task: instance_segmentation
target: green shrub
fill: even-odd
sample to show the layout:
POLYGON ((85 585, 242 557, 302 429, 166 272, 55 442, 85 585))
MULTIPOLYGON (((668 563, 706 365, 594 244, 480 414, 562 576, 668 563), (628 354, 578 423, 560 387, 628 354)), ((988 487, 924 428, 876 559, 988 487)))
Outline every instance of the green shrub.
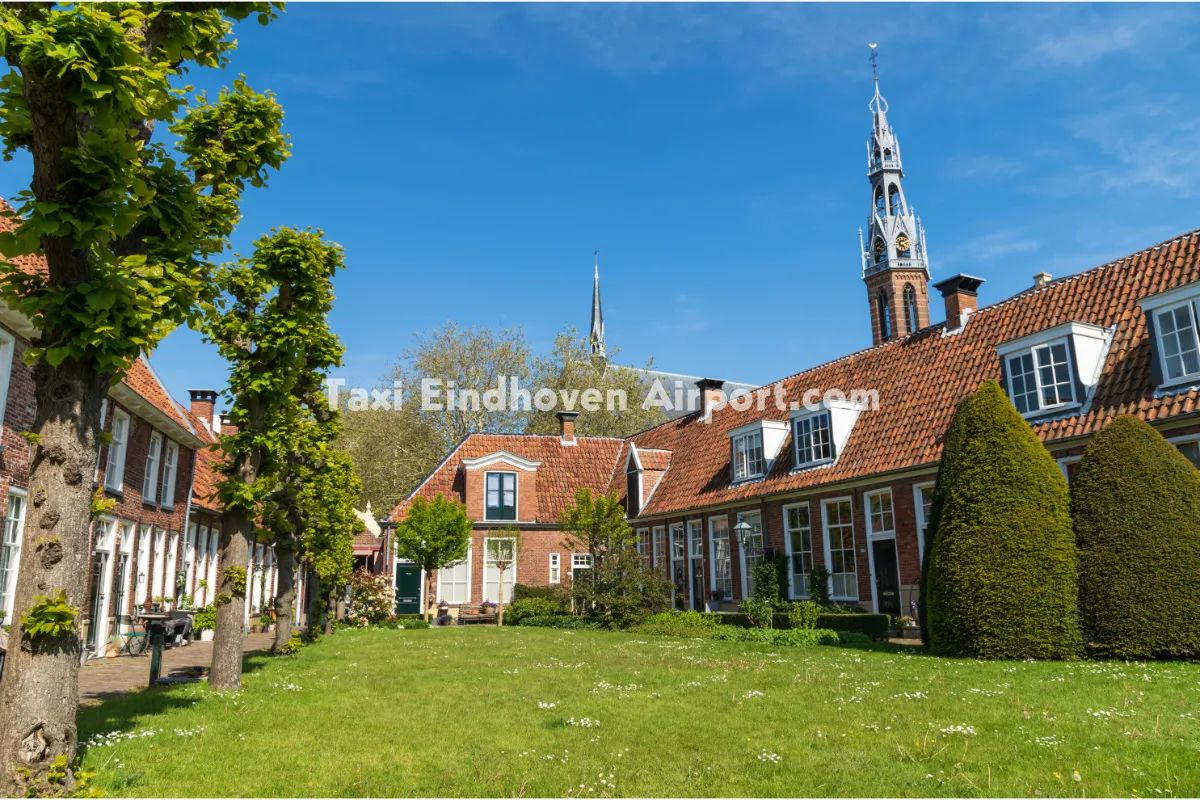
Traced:
MULTIPOLYGON (((565 606, 569 604, 570 593, 563 585, 538 587, 518 583, 514 585, 514 592, 513 596, 514 602, 529 599, 539 599, 557 602, 565 606)), ((509 611, 510 607, 506 611, 506 617, 509 611)))
POLYGON ((539 627, 550 628, 599 630, 606 626, 598 621, 570 615, 553 615, 551 616, 531 616, 523 618, 519 624, 526 627, 539 627))
POLYGON ((505 624, 519 624, 522 618, 532 616, 550 616, 567 613, 567 605, 560 601, 539 597, 532 597, 518 600, 505 608, 505 624))
POLYGON ((428 629, 431 627, 429 622, 423 619, 415 619, 398 623, 398 627, 408 630, 428 629))
POLYGON ((933 542, 927 581, 927 611, 931 647, 935 654, 992 658, 1063 658, 1077 656, 1083 650, 1078 621, 1075 541, 1068 510, 1068 489, 1060 469, 1027 423, 1014 408, 996 382, 986 380, 950 425, 960 437, 951 467, 940 472, 944 485, 937 490, 943 495, 933 542))
POLYGON ((216 617, 216 609, 214 605, 210 604, 197 611, 193 618, 193 626, 195 630, 199 631, 215 629, 216 617))
POLYGON ((762 643, 781 646, 794 646, 801 647, 828 644, 840 644, 839 633, 829 630, 814 629, 804 630, 777 630, 761 628, 747 628, 731 626, 721 626, 711 631, 710 638, 715 640, 762 643))
POLYGON ((743 599, 740 603, 739 609, 745 616, 753 627, 771 629, 774 615, 774 603, 768 599, 757 597, 743 599))
POLYGON ((817 627, 817 621, 820 614, 820 607, 811 600, 792 602, 788 609, 787 617, 790 628, 795 630, 804 629, 812 629, 817 627))
POLYGON ((812 601, 823 607, 830 604, 830 591, 829 582, 832 575, 830 570, 822 566, 814 566, 808 576, 808 583, 809 595, 812 601))
POLYGON ((770 558, 764 558, 752 566, 750 571, 754 589, 754 597, 775 606, 784 602, 784 590, 786 586, 786 559, 781 556, 770 558))
POLYGON ((630 630, 636 634, 670 636, 684 638, 711 638, 718 626, 698 626, 683 624, 675 624, 668 622, 653 623, 649 621, 636 626, 630 630))
POLYGON ((873 642, 872 638, 864 633, 852 631, 838 631, 837 634, 840 644, 844 646, 869 645, 873 642))
POLYGON ((830 603, 822 608, 821 613, 825 614, 846 615, 858 615, 872 613, 853 603, 830 603))
POLYGON ((710 628, 719 625, 721 621, 720 615, 716 614, 699 612, 694 610, 684 611, 672 610, 651 615, 645 620, 644 625, 669 625, 681 627, 700 628, 710 628))
POLYGON ((841 632, 854 632, 861 633, 877 641, 883 641, 889 638, 890 630, 890 619, 888 615, 864 613, 856 614, 839 613, 835 614, 822 613, 817 618, 816 627, 841 632))
POLYGON ((1128 659, 1200 655, 1200 472, 1149 424, 1131 416, 1117 416, 1095 438, 1083 456, 1070 486, 1072 514, 1079 555, 1079 605, 1081 626, 1089 649, 1098 655, 1128 659))
POLYGON ((966 419, 974 395, 967 395, 958 402, 951 423, 943 439, 943 449, 936 480, 929 517, 924 536, 921 570, 921 578, 918 588, 918 605, 922 639, 927 645, 930 639, 928 627, 927 590, 929 579, 930 556, 933 549, 932 544, 935 537, 945 496, 943 488, 949 484, 949 474, 957 462, 963 426, 954 426, 953 421, 960 418, 966 419))
POLYGON ((294 655, 307 645, 298 630, 293 630, 289 639, 280 647, 280 655, 289 656, 294 655))

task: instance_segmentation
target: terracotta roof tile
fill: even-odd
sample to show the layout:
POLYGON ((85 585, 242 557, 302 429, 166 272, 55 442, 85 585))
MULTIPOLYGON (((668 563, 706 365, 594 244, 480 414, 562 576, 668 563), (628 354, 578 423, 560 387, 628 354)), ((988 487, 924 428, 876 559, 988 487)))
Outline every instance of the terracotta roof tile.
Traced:
MULTIPOLYGON (((48 269, 45 259, 40 255, 28 255, 15 257, 11 262, 24 272, 31 274, 39 274, 44 277, 48 275, 48 269)), ((20 223, 15 211, 6 200, 0 197, 0 232, 10 232, 16 230, 20 223)))

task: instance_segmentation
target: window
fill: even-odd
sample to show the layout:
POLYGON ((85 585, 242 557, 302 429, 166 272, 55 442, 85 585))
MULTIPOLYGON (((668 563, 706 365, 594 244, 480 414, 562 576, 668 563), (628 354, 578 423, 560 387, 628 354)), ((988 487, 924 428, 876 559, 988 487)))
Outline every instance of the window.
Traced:
POLYGON ((1164 376, 1167 381, 1179 380, 1200 374, 1200 345, 1197 338, 1196 309, 1196 302, 1193 301, 1157 312, 1156 316, 1161 358, 1164 376))
POLYGON ((638 540, 637 541, 637 550, 641 558, 644 567, 650 570, 651 564, 651 558, 650 535, 649 529, 643 528, 637 531, 638 540))
POLYGON ((830 417, 828 411, 795 419, 793 423, 793 437, 796 454, 796 466, 801 467, 833 460, 834 453, 831 436, 830 417))
POLYGON ((163 472, 161 505, 165 509, 172 509, 174 504, 178 456, 178 445, 172 441, 168 441, 166 445, 163 472))
POLYGON ((185 534, 182 569, 185 575, 184 584, 184 594, 194 593, 194 565, 196 545, 195 544, 197 528, 196 523, 191 522, 185 534))
POLYGON ((720 598, 726 600, 732 600, 732 581, 728 518, 723 516, 709 519, 710 549, 712 553, 712 585, 720 598))
POLYGON ((882 187, 876 188, 875 199, 875 206, 876 214, 881 217, 886 216, 886 205, 882 187))
POLYGON ((881 340, 886 341, 892 339, 892 326, 891 321, 890 306, 885 292, 880 291, 877 296, 877 308, 880 330, 881 340))
POLYGON ((1184 442, 1177 442, 1176 447, 1194 466, 1200 469, 1200 440, 1193 440, 1184 442))
POLYGON ((1026 415, 1074 403, 1073 379, 1070 369, 1067 342, 1061 341, 1036 347, 1028 351, 1009 356, 1007 360, 1009 376, 1010 397, 1019 412, 1026 415))
POLYGON ((149 441, 147 456, 145 464, 142 492, 144 503, 154 503, 157 497, 158 483, 158 474, 160 457, 163 440, 162 435, 156 431, 151 434, 149 441))
POLYGON ((561 580, 561 576, 560 553, 549 553, 549 583, 552 585, 559 584, 561 580))
POLYGON ((162 597, 164 593, 166 562, 166 531, 156 528, 154 532, 154 556, 152 576, 152 593, 151 598, 162 597))
POLYGON ((655 571, 659 571, 664 562, 664 542, 665 530, 661 527, 656 527, 652 529, 652 565, 655 571))
POLYGON ((690 545, 690 555, 693 560, 703 560, 703 554, 702 524, 700 520, 692 520, 687 523, 688 534, 687 534, 690 545))
POLYGON ((921 556, 923 561, 928 540, 927 533, 930 520, 935 484, 931 483, 914 486, 918 538, 921 556))
POLYGON ((762 562, 764 555, 764 546, 760 512, 738 513, 738 524, 744 522, 751 526, 751 530, 745 534, 744 542, 739 541, 742 562, 743 596, 750 597, 755 596, 753 569, 755 565, 762 562))
MULTIPOLYGON (((151 546, 150 542, 152 530, 150 524, 142 524, 139 530, 137 545, 137 572, 135 586, 135 607, 140 606, 150 597, 151 573, 150 564, 151 546)), ((215 590, 214 580, 210 579, 209 583, 215 590)))
POLYGON ((685 559, 687 550, 683 527, 683 523, 676 523, 671 525, 670 530, 672 561, 680 561, 685 559))
POLYGON ((105 488, 120 493, 123 489, 123 480, 130 420, 128 415, 120 409, 114 409, 111 433, 112 439, 108 447, 108 456, 105 474, 105 488))
POLYGON ((868 536, 885 538, 895 536, 895 528, 892 498, 890 490, 884 490, 867 495, 868 525, 868 536))
POLYGON ((752 432, 733 438, 733 478, 735 482, 762 476, 764 469, 762 438, 761 432, 752 432))
POLYGON ((200 525, 198 529, 199 554, 197 564, 197 576, 195 592, 197 608, 207 605, 207 592, 200 585, 200 581, 207 582, 209 558, 215 559, 215 553, 209 553, 209 530, 207 526, 200 525))
POLYGON ((485 538, 484 543, 486 557, 484 579, 484 600, 498 603, 502 594, 506 603, 512 603, 516 569, 516 540, 511 538, 485 538))
POLYGON ((889 188, 889 213, 893 216, 901 216, 903 213, 901 195, 897 186, 891 185, 889 188))
POLYGON ((1074 474, 1077 472, 1081 459, 1078 455, 1073 457, 1066 457, 1058 459, 1057 462, 1068 484, 1072 481, 1074 474))
POLYGON ((10 624, 19 566, 25 511, 25 496, 14 489, 10 489, 3 529, 3 538, 0 542, 0 612, 4 613, 4 624, 10 624))
POLYGON ((917 330, 918 326, 918 320, 916 294, 914 287, 910 284, 905 284, 903 291, 904 312, 906 329, 906 334, 910 334, 917 330))
POLYGON ((853 535, 853 516, 851 499, 824 501, 823 506, 824 520, 831 575, 830 581, 831 599, 856 601, 858 596, 855 551, 853 535))
POLYGON ((808 504, 786 506, 783 511, 785 532, 785 539, 790 565, 789 573, 791 594, 792 599, 809 598, 808 577, 814 566, 812 549, 811 528, 808 504))
POLYGON ((0 329, 0 425, 4 419, 15 349, 15 337, 7 331, 0 329))
POLYGON ((485 477, 486 485, 486 496, 485 519, 490 520, 516 520, 516 473, 508 472, 488 472, 485 477))
POLYGON ((572 555, 572 569, 591 569, 593 562, 591 553, 576 553, 572 555))
POLYGON ((164 586, 163 595, 167 598, 173 598, 177 596, 179 590, 177 564, 179 533, 171 531, 168 537, 169 544, 166 565, 164 573, 164 586))
POLYGON ((438 601, 451 604, 464 604, 470 602, 470 551, 469 548, 466 557, 454 565, 438 570, 438 601))

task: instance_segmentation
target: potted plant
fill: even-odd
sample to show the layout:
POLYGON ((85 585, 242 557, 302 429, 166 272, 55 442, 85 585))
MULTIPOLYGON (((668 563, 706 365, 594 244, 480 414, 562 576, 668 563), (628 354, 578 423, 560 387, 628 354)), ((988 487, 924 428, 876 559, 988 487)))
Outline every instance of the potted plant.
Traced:
POLYGON ((154 612, 160 612, 162 604, 163 598, 160 596, 154 596, 151 601, 151 610, 154 612))
POLYGON ((197 611, 193 621, 194 629, 199 632, 200 641, 213 641, 214 633, 216 618, 216 608, 212 604, 197 611))
POLYGON ((268 632, 273 630, 274 621, 273 616, 270 612, 264 610, 259 619, 259 628, 261 632, 268 632))
POLYGON ((496 613, 497 603, 485 600, 480 606, 480 614, 492 614, 496 613))
POLYGON ((910 616, 902 616, 897 618, 897 625, 899 629, 899 634, 901 638, 911 639, 914 638, 920 638, 920 627, 916 620, 910 616))

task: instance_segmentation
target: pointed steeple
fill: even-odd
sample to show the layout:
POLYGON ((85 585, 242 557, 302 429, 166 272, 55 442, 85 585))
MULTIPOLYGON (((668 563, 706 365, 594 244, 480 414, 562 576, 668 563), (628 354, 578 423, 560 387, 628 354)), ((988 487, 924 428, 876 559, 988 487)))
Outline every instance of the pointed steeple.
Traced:
POLYGON ((591 328, 589 337, 591 354, 593 358, 606 358, 606 351, 598 269, 598 249, 594 253, 595 262, 594 269, 594 280, 591 319, 591 328))
POLYGON ((867 142, 868 168, 872 205, 865 234, 860 228, 860 251, 863 279, 867 284, 871 306, 873 340, 875 344, 907 335, 928 325, 928 284, 929 276, 924 231, 914 210, 909 206, 902 187, 903 171, 898 140, 887 119, 888 105, 879 88, 876 45, 871 44, 871 58, 874 76, 874 94, 869 104, 873 117, 872 136, 867 142))

